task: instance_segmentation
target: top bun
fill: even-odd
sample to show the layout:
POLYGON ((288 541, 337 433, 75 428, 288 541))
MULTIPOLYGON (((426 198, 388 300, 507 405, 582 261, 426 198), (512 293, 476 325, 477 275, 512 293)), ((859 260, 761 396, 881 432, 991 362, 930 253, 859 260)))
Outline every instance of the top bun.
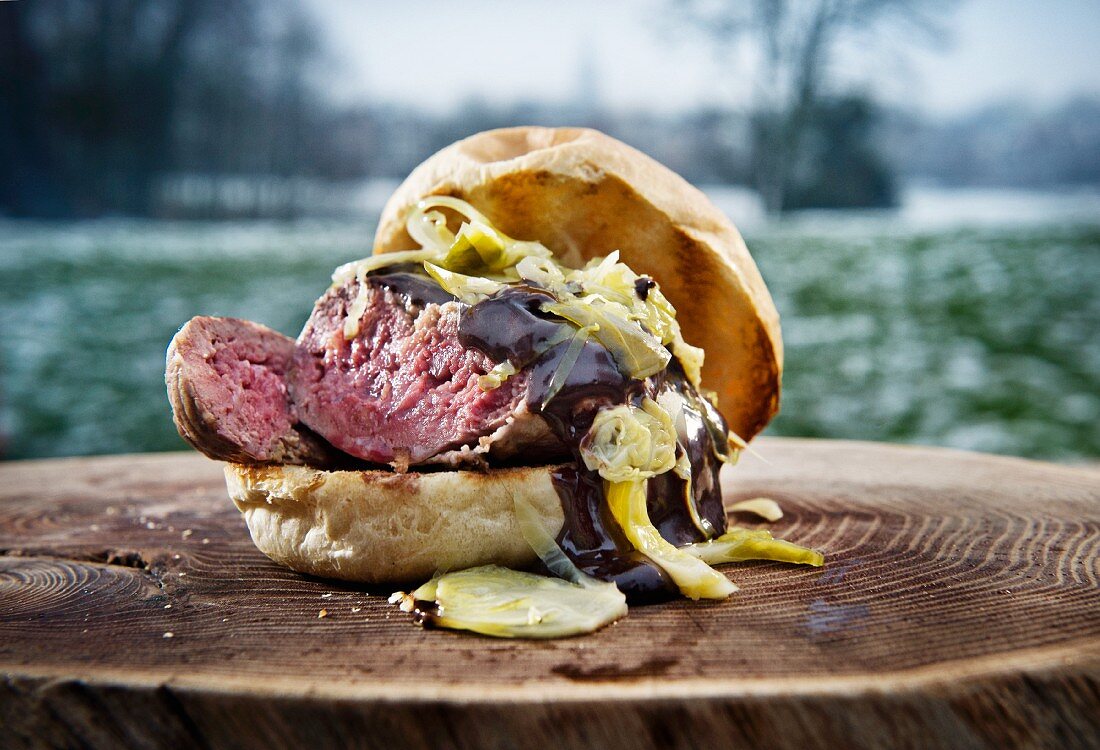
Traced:
POLYGON ((375 253, 403 250, 416 246, 404 227, 408 211, 424 196, 449 195, 468 201, 505 233, 517 239, 540 241, 567 265, 579 266, 591 258, 619 250, 622 260, 636 272, 653 276, 676 309, 686 341, 706 350, 703 386, 718 393, 719 408, 732 430, 747 440, 761 431, 778 409, 782 360, 782 345, 777 311, 755 264, 735 226, 705 195, 672 171, 638 151, 593 129, 521 127, 483 132, 449 146, 429 158, 411 173, 385 205, 375 239, 375 253))

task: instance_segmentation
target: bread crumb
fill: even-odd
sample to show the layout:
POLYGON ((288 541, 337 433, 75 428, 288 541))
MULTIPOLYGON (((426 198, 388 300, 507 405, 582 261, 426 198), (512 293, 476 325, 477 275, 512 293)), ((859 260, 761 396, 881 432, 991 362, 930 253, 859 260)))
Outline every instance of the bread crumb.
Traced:
POLYGON ((210 543, 210 539, 208 538, 203 538, 201 541, 201 543, 205 545, 210 543))
POLYGON ((168 609, 172 608, 172 605, 170 604, 166 604, 164 607, 164 609, 168 609))
POLYGON ((352 613, 356 613, 360 612, 362 608, 360 607, 352 607, 351 610, 352 613))
POLYGON ((330 593, 326 593, 321 595, 321 598, 325 598, 325 599, 329 598, 334 594, 330 593))
POLYGON ((154 522, 150 521, 148 521, 145 525, 147 529, 148 529, 152 530, 156 528, 156 526, 154 522))
POLYGON ((186 529, 181 532, 181 535, 184 540, 185 539, 189 538, 193 533, 193 529, 186 529))
POLYGON ((185 572, 181 572, 177 575, 180 577, 184 577, 188 574, 185 572))
POLYGON ((318 614, 318 618, 325 618, 328 614, 327 610, 325 609, 321 609, 318 614))
POLYGON ((166 631, 168 632, 164 632, 163 637, 165 639, 169 639, 174 637, 174 633, 170 631, 166 631))

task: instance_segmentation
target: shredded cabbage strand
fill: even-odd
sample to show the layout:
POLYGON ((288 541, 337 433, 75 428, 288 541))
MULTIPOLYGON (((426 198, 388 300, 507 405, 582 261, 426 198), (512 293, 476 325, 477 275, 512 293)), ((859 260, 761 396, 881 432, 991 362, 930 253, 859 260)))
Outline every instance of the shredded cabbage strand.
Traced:
POLYGON ((632 545, 665 571, 672 579, 684 595, 694 600, 702 598, 713 599, 725 599, 738 588, 723 575, 708 566, 702 559, 674 546, 662 537, 650 520, 646 505, 646 479, 626 482, 605 482, 605 495, 613 516, 632 545))
POLYGON ((737 502, 730 506, 728 510, 734 512, 745 512, 752 513, 770 522, 774 522, 779 520, 783 517, 783 513, 777 502, 768 498, 759 497, 737 502))
POLYGON ((613 482, 622 482, 648 478, 676 468, 676 432, 669 414, 655 401, 645 397, 640 408, 627 404, 603 409, 597 413, 589 430, 581 441, 580 452, 586 467, 599 473, 603 479, 613 482))
POLYGON ((544 398, 544 402, 550 402, 566 383, 576 363, 585 344, 598 327, 594 326, 589 326, 577 329, 553 373, 544 398))
POLYGON ((506 638, 555 638, 589 633, 626 615, 628 610, 625 597, 615 584, 598 580, 584 573, 567 557, 544 526, 543 516, 528 499, 518 495, 514 499, 516 519, 522 536, 557 579, 490 565, 437 576, 409 595, 399 591, 392 599, 409 612, 420 602, 434 602, 438 610, 429 618, 434 625, 506 638))
POLYGON ((429 581, 410 595, 399 593, 393 598, 408 609, 416 602, 435 602, 439 611, 429 619, 433 625, 505 638, 556 638, 590 633, 624 616, 627 610, 625 598, 613 584, 609 588, 593 589, 557 578, 552 578, 493 565, 488 565, 444 574, 429 581))
POLYGON ((500 291, 503 287, 503 283, 479 276, 473 276, 449 270, 425 260, 423 265, 427 273, 445 290, 466 304, 473 305, 500 291))
POLYGON ((774 539, 769 531, 731 528, 724 534, 715 539, 706 542, 691 544, 681 548, 683 552, 706 563, 715 564, 748 560, 768 560, 809 565, 820 568, 824 563, 824 556, 819 552, 782 540, 774 539))
POLYGON ((700 516, 693 492, 693 483, 690 462, 686 452, 682 451, 673 470, 683 481, 683 501, 695 528, 702 534, 705 539, 709 539, 715 535, 716 531, 713 524, 707 519, 700 516))
POLYGON ((541 310, 566 319, 579 328, 596 326, 594 336, 612 355, 621 371, 633 378, 642 379, 663 371, 667 366, 672 356, 656 337, 646 332, 636 323, 616 309, 615 305, 594 297, 575 297, 564 301, 543 303, 541 310))
POLYGON ((488 373, 478 377, 478 386, 483 391, 488 391, 493 390, 499 387, 509 378, 518 372, 517 368, 509 361, 505 361, 495 366, 488 373))
MULTIPOLYGON (((634 351, 653 346, 654 340, 663 347, 668 346, 680 362, 689 380, 696 388, 700 387, 701 369, 704 361, 703 350, 685 343, 676 316, 676 312, 655 282, 644 276, 651 283, 643 300, 637 289, 637 283, 644 278, 619 261, 619 251, 614 251, 605 257, 593 259, 583 269, 567 271, 565 281, 579 287, 576 298, 587 302, 602 304, 606 312, 624 320, 633 322, 643 335, 633 345, 634 351)), ((631 363, 616 358, 621 367, 629 367, 631 363)))

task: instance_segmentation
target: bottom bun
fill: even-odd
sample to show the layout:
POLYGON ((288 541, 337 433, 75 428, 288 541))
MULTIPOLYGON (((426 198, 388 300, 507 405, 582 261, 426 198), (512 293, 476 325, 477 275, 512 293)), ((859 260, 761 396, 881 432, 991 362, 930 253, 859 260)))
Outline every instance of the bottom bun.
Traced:
POLYGON ((450 471, 399 474, 387 471, 326 471, 300 466, 249 466, 229 463, 224 467, 229 495, 244 517, 255 545, 268 557, 297 571, 323 577, 370 583, 398 583, 426 580, 436 573, 488 564, 524 568, 538 560, 520 532, 514 509, 517 495, 535 505, 549 534, 557 536, 565 520, 552 478, 554 466, 497 469, 486 472, 450 471))

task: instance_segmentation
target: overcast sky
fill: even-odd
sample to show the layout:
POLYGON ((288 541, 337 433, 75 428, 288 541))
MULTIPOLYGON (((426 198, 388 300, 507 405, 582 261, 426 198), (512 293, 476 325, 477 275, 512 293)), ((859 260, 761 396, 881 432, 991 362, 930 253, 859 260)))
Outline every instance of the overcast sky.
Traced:
MULTIPOLYGON (((745 105, 750 90, 735 61, 722 58, 698 36, 679 26, 668 2, 657 0, 567 0, 512 2, 485 0, 419 0, 416 4, 362 0, 307 0, 334 52, 333 87, 340 100, 393 101, 434 109, 448 109, 473 96, 496 104, 523 100, 562 101, 596 95, 605 106, 673 110, 711 103, 745 105)), ((837 76, 872 90, 884 99, 938 115, 960 114, 996 100, 1017 99, 1041 106, 1057 103, 1076 93, 1100 94, 1100 0, 963 0, 944 18, 950 41, 942 48, 912 46, 896 39, 868 51, 847 50, 835 63, 837 76)))

